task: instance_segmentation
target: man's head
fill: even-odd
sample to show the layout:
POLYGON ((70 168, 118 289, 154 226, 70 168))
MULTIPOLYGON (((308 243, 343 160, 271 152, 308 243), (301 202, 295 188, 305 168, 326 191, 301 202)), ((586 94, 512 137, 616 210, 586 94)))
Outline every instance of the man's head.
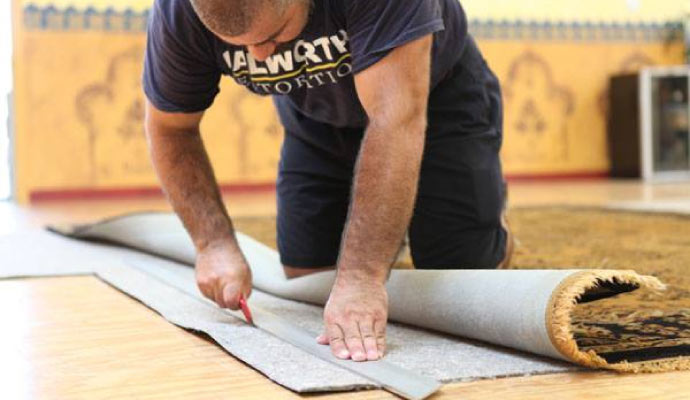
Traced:
POLYGON ((234 45, 245 45, 256 59, 263 60, 272 54, 278 44, 292 40, 300 34, 308 19, 311 0, 190 0, 193 8, 206 27, 223 40, 234 45))

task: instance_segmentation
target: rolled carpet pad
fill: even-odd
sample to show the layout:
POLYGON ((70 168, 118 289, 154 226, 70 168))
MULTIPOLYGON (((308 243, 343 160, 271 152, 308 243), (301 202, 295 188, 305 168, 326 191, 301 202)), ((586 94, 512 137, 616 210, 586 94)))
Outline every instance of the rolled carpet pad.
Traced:
POLYGON ((413 393, 390 383, 395 382, 400 375, 414 374, 416 378, 400 380, 419 389, 433 388, 437 384, 418 386, 419 382, 430 379, 445 383, 481 379, 569 372, 584 369, 573 364, 502 347, 392 322, 387 327, 387 350, 383 363, 408 372, 389 374, 391 369, 376 362, 392 380, 382 380, 358 367, 351 371, 352 367, 363 364, 349 361, 343 366, 331 355, 328 347, 316 344, 316 337, 323 329, 323 307, 281 298, 254 288, 249 302, 258 327, 247 325, 241 313, 221 309, 199 292, 195 279, 195 271, 187 264, 169 260, 126 247, 95 241, 76 240, 42 231, 35 231, 14 235, 0 235, 0 279, 38 276, 93 275, 144 304, 175 325, 208 335, 220 346, 236 357, 277 383, 296 392, 344 391, 377 388, 383 388, 399 393, 413 393), (274 327, 281 326, 283 335, 273 329, 265 330, 267 321, 274 327), (294 343, 294 338, 299 338, 300 345, 294 343), (313 354, 314 349, 324 357, 313 354))
MULTIPOLYGON (((644 288, 660 293, 666 288, 656 277, 639 275, 631 270, 392 270, 387 284, 390 320, 571 362, 587 367, 636 372, 651 372, 690 369, 690 353, 667 357, 662 351, 660 358, 648 357, 638 361, 631 352, 631 361, 624 359, 609 362, 594 351, 581 351, 574 339, 571 315, 578 303, 591 302, 644 288)), ((50 227, 53 231, 79 239, 108 241, 191 265, 195 259, 194 247, 178 218, 172 213, 138 213, 108 219, 88 225, 50 227)), ((239 243, 252 268, 254 286, 261 291, 287 299, 322 305, 327 301, 335 275, 333 270, 293 279, 286 279, 276 251, 238 232, 239 243)))

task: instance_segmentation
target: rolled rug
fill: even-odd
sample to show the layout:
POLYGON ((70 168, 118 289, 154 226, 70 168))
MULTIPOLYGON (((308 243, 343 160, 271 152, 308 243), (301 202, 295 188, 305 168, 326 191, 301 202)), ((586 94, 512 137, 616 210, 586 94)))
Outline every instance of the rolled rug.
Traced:
MULTIPOLYGON (((638 274, 631 270, 392 270, 387 284, 390 320, 568 361, 589 367, 634 372, 657 372, 690 368, 690 358, 684 355, 669 357, 660 353, 658 358, 648 356, 641 360, 609 362, 592 350, 581 351, 573 335, 572 314, 577 304, 599 300, 643 288, 661 292, 665 287, 657 278, 638 274)), ((52 226, 51 230, 77 239, 107 241, 191 265, 195 259, 194 247, 178 218, 172 213, 138 213, 107 219, 93 224, 69 226, 52 226)), ((276 251, 248 236, 238 233, 238 240, 252 270, 254 286, 260 290, 283 298, 322 305, 327 301, 335 275, 334 270, 292 279, 285 277, 276 251)))

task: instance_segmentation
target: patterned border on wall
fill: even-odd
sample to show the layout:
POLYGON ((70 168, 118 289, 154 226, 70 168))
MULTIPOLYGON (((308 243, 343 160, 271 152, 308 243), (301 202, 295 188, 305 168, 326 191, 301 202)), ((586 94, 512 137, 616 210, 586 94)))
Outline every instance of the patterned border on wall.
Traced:
POLYGON ((625 23, 615 22, 595 22, 533 21, 487 20, 471 19, 469 23, 469 29, 473 36, 479 39, 490 40, 535 40, 558 41, 609 41, 642 42, 671 41, 682 40, 683 35, 683 28, 682 23, 669 21, 664 23, 646 22, 625 23))
MULTIPOLYGON (((614 22, 564 22, 505 20, 495 20, 473 19, 469 21, 469 29, 476 38, 484 40, 535 40, 558 41, 604 41, 649 42, 677 40, 682 39, 682 24, 678 22, 667 22, 663 23, 647 22, 624 23, 614 22)), ((91 7, 82 10, 72 7, 61 9, 52 6, 42 7, 28 5, 23 8, 24 27, 29 30, 42 30, 53 31, 88 30, 114 32, 145 32, 149 11, 138 12, 131 9, 117 11, 111 8, 100 10, 91 7)))
POLYGON ((80 31, 84 30, 114 32, 132 32, 136 33, 145 32, 149 15, 149 11, 138 12, 131 9, 120 11, 110 8, 103 10, 98 10, 92 7, 81 9, 70 7, 63 9, 59 9, 54 6, 40 7, 33 5, 26 5, 23 10, 23 24, 26 30, 57 31, 80 31))

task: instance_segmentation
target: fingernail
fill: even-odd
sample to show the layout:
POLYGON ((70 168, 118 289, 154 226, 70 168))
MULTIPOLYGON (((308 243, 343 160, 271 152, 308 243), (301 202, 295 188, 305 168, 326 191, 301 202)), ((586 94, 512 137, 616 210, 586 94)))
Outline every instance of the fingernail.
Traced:
POLYGON ((366 355, 364 353, 360 352, 357 352, 352 355, 352 359, 356 361, 362 361, 366 359, 366 355))
POLYGON ((367 354, 368 359, 373 360, 375 360, 379 358, 379 353, 375 351, 369 351, 367 354))
POLYGON ((346 350, 341 350, 338 355, 339 357, 344 359, 349 357, 349 352, 346 350))

